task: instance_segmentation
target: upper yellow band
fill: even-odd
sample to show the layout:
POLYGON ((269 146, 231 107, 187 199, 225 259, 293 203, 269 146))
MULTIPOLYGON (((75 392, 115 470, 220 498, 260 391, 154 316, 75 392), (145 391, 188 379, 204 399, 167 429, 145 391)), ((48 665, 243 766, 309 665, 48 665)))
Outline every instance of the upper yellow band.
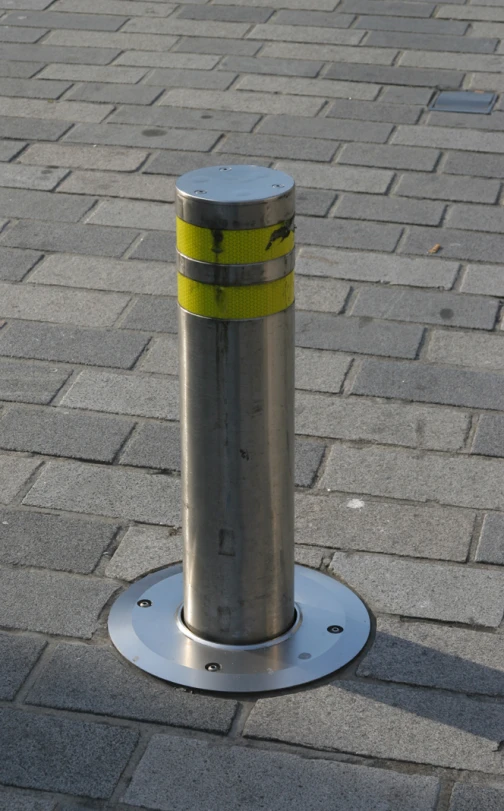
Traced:
POLYGON ((293 221, 282 222, 276 225, 258 229, 233 231, 203 228, 186 222, 176 217, 177 251, 194 260, 216 264, 239 264, 258 263, 282 257, 294 249, 294 234, 293 221))
POLYGON ((225 320, 248 319, 268 316, 286 309, 294 302, 294 271, 286 276, 274 281, 256 285, 234 286, 219 286, 195 281, 178 273, 178 300, 181 307, 196 315, 225 320))

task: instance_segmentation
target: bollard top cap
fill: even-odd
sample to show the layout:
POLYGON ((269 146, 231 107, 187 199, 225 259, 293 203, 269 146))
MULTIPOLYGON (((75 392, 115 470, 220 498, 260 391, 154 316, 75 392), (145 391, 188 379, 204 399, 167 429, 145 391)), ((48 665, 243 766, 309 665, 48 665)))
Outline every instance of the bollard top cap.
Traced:
POLYGON ((229 230, 241 230, 265 227, 292 219, 295 212, 295 184, 293 178, 283 172, 260 166, 248 165, 223 165, 190 171, 178 178, 176 185, 176 212, 178 217, 186 222, 205 228, 229 230))

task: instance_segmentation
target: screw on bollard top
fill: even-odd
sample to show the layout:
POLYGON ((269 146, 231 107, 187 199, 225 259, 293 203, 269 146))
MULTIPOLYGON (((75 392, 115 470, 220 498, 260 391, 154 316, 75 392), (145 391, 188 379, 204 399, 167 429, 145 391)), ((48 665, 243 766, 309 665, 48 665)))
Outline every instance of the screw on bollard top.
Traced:
POLYGON ((182 456, 182 515, 185 564, 149 574, 120 595, 110 612, 109 629, 113 643, 125 657, 150 674, 185 686, 221 692, 246 693, 285 689, 321 678, 344 666, 361 651, 369 636, 370 622, 366 607, 351 590, 321 572, 294 565, 294 237, 295 185, 292 177, 270 168, 243 165, 212 167, 191 172, 178 179, 176 197, 182 456))

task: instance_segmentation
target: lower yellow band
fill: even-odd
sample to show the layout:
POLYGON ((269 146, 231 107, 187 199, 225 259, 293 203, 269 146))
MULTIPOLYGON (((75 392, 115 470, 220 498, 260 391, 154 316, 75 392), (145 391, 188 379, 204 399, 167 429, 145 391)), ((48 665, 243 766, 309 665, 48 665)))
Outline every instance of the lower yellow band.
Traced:
POLYGON ((203 228, 186 222, 177 217, 176 221, 177 241, 177 250, 185 256, 203 262, 234 265, 238 264, 259 263, 284 256, 294 248, 294 228, 292 220, 263 228, 248 230, 224 230, 203 228))
POLYGON ((294 301, 294 271, 282 278, 274 281, 256 285, 240 286, 220 286, 198 282, 178 273, 178 300, 181 307, 194 314, 207 317, 226 320, 245 319, 264 317, 287 309, 294 301))

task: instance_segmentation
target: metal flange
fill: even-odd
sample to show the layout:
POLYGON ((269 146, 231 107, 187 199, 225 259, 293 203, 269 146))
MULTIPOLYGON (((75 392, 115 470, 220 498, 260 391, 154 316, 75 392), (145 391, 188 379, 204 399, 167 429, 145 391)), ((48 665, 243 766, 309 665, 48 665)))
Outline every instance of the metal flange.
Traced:
POLYGON ((295 566, 295 620, 289 632, 268 642, 245 646, 219 644, 202 639, 191 632, 183 623, 183 581, 181 564, 148 575, 135 583, 122 593, 112 607, 109 618, 109 633, 114 645, 124 657, 141 669, 161 679, 190 688, 222 693, 255 693, 287 689, 320 679, 342 668, 358 655, 368 640, 370 629, 370 618, 364 603, 347 587, 327 575, 301 566, 295 566))

